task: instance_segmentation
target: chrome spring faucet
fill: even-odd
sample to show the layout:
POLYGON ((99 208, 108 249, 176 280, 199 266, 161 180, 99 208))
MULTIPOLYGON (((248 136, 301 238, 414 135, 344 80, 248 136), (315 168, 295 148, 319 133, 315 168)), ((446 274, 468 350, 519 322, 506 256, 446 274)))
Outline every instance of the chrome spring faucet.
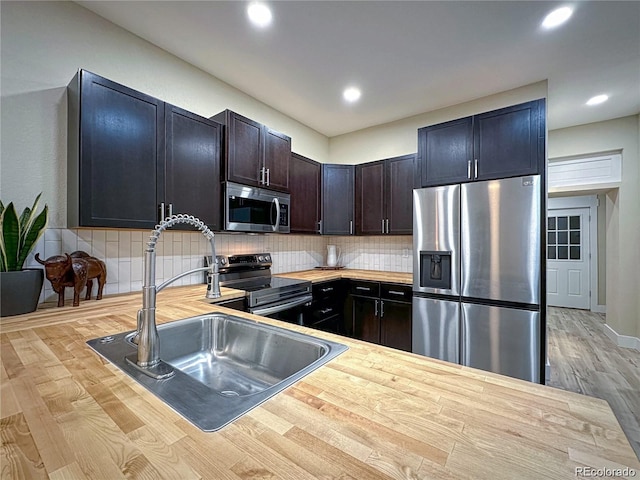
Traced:
POLYGON ((142 309, 138 311, 137 322, 137 332, 133 340, 138 345, 137 354, 126 357, 127 362, 146 374, 158 379, 167 378, 174 374, 173 368, 160 360, 159 351, 159 338, 157 330, 155 314, 156 306, 156 294, 170 284, 180 278, 198 272, 208 270, 206 298, 213 299, 220 297, 219 274, 219 268, 216 256, 214 234, 201 220, 196 217, 185 214, 176 214, 168 217, 159 223, 152 232, 144 252, 144 269, 142 295, 143 295, 142 309), (181 223, 188 224, 198 228, 209 242, 211 247, 212 261, 209 265, 184 272, 175 276, 156 287, 155 280, 156 255, 155 248, 161 233, 168 228, 181 223))

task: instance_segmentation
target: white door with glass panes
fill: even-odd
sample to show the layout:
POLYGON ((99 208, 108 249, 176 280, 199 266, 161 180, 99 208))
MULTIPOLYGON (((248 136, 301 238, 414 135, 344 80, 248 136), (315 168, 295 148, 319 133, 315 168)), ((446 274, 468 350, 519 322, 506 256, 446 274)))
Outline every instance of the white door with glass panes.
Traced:
POLYGON ((548 210, 547 231, 547 305, 590 310, 590 283, 589 212, 589 208, 550 209, 548 210))

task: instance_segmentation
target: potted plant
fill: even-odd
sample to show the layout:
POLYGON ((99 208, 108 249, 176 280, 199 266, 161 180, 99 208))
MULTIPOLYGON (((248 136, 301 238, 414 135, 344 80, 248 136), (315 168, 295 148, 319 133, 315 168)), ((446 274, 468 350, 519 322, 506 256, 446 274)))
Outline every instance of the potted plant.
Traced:
POLYGON ((37 308, 38 301, 42 287, 44 274, 42 269, 23 269, 24 262, 45 230, 48 218, 48 208, 46 204, 40 213, 36 214, 41 194, 39 194, 31 208, 26 207, 19 217, 12 201, 6 207, 0 200, 0 316, 8 316, 31 312, 37 308))

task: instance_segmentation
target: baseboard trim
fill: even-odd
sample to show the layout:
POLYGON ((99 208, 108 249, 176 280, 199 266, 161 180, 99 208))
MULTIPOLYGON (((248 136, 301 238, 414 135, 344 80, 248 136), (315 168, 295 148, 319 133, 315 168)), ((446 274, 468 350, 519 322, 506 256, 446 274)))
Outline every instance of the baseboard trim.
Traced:
POLYGON ((640 338, 631 336, 623 335, 619 334, 607 324, 604 324, 604 331, 607 336, 617 345, 621 347, 626 348, 634 349, 640 352, 640 338))
POLYGON ((598 304, 599 305, 593 305, 591 309, 592 312, 596 313, 600 313, 605 314, 606 312, 606 305, 602 305, 598 304))

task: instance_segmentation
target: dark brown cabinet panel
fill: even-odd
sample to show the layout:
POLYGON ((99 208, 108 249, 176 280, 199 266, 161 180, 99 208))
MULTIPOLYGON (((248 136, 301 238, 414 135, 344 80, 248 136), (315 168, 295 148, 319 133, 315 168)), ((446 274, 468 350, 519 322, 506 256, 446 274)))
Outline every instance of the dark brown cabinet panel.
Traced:
POLYGON ((545 100, 541 99, 436 125, 425 127, 418 130, 419 159, 421 170, 422 187, 501 178, 542 173, 545 163, 545 100))
POLYGON ((412 305, 409 303, 403 303, 381 300, 381 344, 393 348, 410 352, 412 347, 412 338, 411 334, 412 326, 412 305))
POLYGON ((187 213, 201 217, 211 228, 219 228, 220 208, 220 126, 211 121, 172 106, 154 98, 81 69, 68 86, 68 226, 74 226, 152 229, 163 216, 173 213, 187 213))
POLYGON ((385 214, 385 191, 384 187, 385 181, 385 165, 384 161, 378 161, 376 162, 370 162, 356 166, 356 193, 355 197, 356 213, 356 233, 366 235, 382 234, 386 233, 385 214))
POLYGON ((286 135, 271 129, 255 121, 229 110, 225 110, 211 118, 227 127, 224 137, 224 168, 226 180, 246 185, 257 186, 285 192, 289 192, 289 165, 291 154, 291 139, 286 135))
POLYGON ((221 229, 221 206, 220 147, 222 125, 172 105, 166 104, 165 116, 166 120, 166 173, 165 177, 166 191, 165 201, 172 205, 172 213, 186 213, 196 216, 214 230, 221 229))
POLYGON ((323 234, 334 235, 352 235, 354 232, 354 181, 355 169, 353 165, 344 165, 322 164, 322 202, 321 229, 323 234))
POLYGON ((356 165, 356 230, 358 234, 370 235, 387 234, 412 234, 412 191, 414 187, 416 167, 414 154, 379 161, 356 165))
POLYGON ((386 220, 387 218, 386 230, 386 234, 411 235, 413 232, 413 188, 416 187, 416 155, 406 155, 385 160, 385 190, 386 220))
POLYGON ((422 187, 455 183, 469 180, 468 173, 470 163, 473 159, 473 126, 472 117, 465 118, 422 128, 418 130, 418 139, 419 157, 422 169, 422 187))
POLYGON ((233 112, 228 112, 227 129, 225 137, 225 149, 226 153, 225 164, 227 180, 248 185, 259 185, 262 177, 264 142, 264 130, 261 124, 233 112))
POLYGON ((477 174, 475 171, 475 180, 483 180, 539 173, 544 164, 544 159, 539 154, 541 141, 544 148, 544 136, 539 135, 540 123, 545 121, 541 117, 542 101, 535 101, 474 116, 474 156, 477 161, 477 174))
POLYGON ((345 310, 350 314, 350 318, 345 319, 346 330, 347 334, 355 338, 410 352, 412 345, 412 318, 411 287, 407 285, 402 285, 373 282, 351 281, 345 310))
POLYGON ((360 297, 353 297, 353 336, 358 339, 373 343, 380 344, 380 321, 378 315, 378 311, 379 299, 360 297))
POLYGON ((287 192, 290 188, 290 171, 291 141, 290 137, 265 127, 265 150, 264 163, 267 188, 287 192))
POLYGON ((291 207, 290 216, 292 233, 319 233, 319 227, 321 208, 321 164, 298 154, 292 153, 289 166, 291 207))
POLYGON ((80 71, 69 85, 68 99, 69 103, 68 188, 68 226, 153 228, 158 220, 158 206, 164 194, 164 102, 108 80, 86 71, 80 71))

